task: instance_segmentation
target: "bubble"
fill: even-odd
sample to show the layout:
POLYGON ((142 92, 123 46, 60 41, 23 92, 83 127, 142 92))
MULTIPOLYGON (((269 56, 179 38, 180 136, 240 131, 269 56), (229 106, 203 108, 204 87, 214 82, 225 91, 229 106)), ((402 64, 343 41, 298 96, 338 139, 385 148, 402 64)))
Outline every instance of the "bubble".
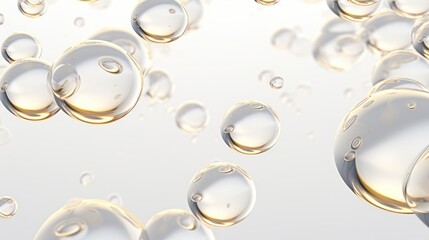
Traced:
POLYGON ((271 88, 279 90, 277 89, 279 89, 283 88, 284 84, 284 82, 283 78, 279 77, 273 77, 275 78, 271 79, 270 84, 271 88))
POLYGON ((371 90, 369 94, 370 95, 372 95, 385 90, 400 89, 410 89, 414 90, 421 91, 429 92, 429 90, 423 85, 419 82, 411 79, 401 78, 397 78, 395 79, 390 79, 382 81, 375 85, 371 90))
POLYGON ((405 78, 414 80, 420 82, 426 86, 429 86, 429 65, 424 58, 414 52, 405 50, 401 50, 390 53, 378 60, 373 70, 372 77, 372 81, 373 85, 381 81, 385 80, 401 78, 405 78))
POLYGON ((225 143, 232 149, 245 154, 260 154, 272 148, 276 143, 280 133, 280 124, 276 113, 268 106, 262 103, 255 101, 243 101, 232 106, 225 115, 221 127, 221 135, 225 143))
POLYGON ((381 1, 382 0, 347 0, 350 1, 352 3, 359 5, 366 6, 375 4, 381 1))
POLYGON ((139 99, 143 84, 143 77, 137 63, 121 48, 114 44, 102 41, 87 41, 68 49, 54 64, 52 68, 53 70, 49 77, 51 85, 56 97, 56 101, 60 108, 70 116, 76 119, 87 123, 98 124, 113 122, 123 117, 131 111, 139 99))
POLYGON ((4 15, 0 13, 0 25, 3 25, 4 23, 4 15))
POLYGON ((198 219, 212 226, 225 227, 234 225, 244 220, 251 212, 255 203, 256 197, 256 191, 253 181, 245 171, 238 166, 228 163, 219 162, 211 164, 199 172, 204 172, 204 176, 197 182, 191 182, 188 191, 188 203, 191 210, 198 219), (195 194, 201 195, 201 200, 195 201, 195 194), (225 171, 225 169, 234 169, 230 171, 225 171))
POLYGON ((201 103, 197 102, 187 102, 180 106, 175 115, 175 120, 176 124, 179 128, 181 130, 187 133, 193 134, 197 133, 201 131, 208 125, 209 119, 209 114, 207 110, 201 103))
POLYGON ((269 83, 272 78, 274 77, 274 73, 270 70, 263 70, 259 75, 258 79, 260 79, 258 80, 264 83, 269 83))
POLYGON ((17 203, 13 198, 5 196, 1 196, 3 197, 0 197, 0 218, 9 218, 13 217, 16 213, 18 208, 18 204, 17 203))
MULTIPOLYGON (((371 93, 371 95, 362 101, 349 112, 337 132, 334 151, 337 168, 341 176, 349 188, 359 197, 371 204, 385 210, 398 213, 412 213, 403 194, 404 182, 410 168, 429 141, 429 137, 421 133, 429 130, 429 118, 427 114, 429 110, 429 93, 412 88, 404 88, 393 88, 371 93)), ((375 88, 385 83, 381 81, 375 88)))
POLYGON ((280 0, 255 0, 255 2, 260 3, 258 4, 269 6, 277 4, 279 1, 280 0))
POLYGON ((3 57, 7 62, 11 63, 15 61, 27 58, 40 58, 42 50, 39 41, 34 37, 30 35, 23 33, 15 33, 6 38, 1 47, 3 57))
POLYGON ((83 200, 70 203, 57 211, 46 220, 40 228, 33 240, 43 240, 50 239, 54 240, 71 239, 108 239, 123 240, 138 239, 144 226, 132 215, 126 210, 118 206, 102 200, 83 200))
POLYGON ((297 39, 297 35, 294 30, 289 29, 285 28, 282 28, 275 32, 273 36, 272 35, 271 43, 273 46, 279 49, 285 50, 289 49, 293 46, 297 39))
POLYGON ((203 17, 205 9, 205 6, 202 0, 181 0, 181 2, 184 6, 188 15, 188 29, 197 29, 203 17))
POLYGON ((428 39, 429 33, 429 15, 424 17, 423 17, 416 20, 413 26, 412 33, 412 44, 415 50, 421 55, 427 59, 429 59, 429 37, 428 39))
POLYGON ((132 26, 135 32, 144 39, 156 43, 167 43, 178 39, 185 33, 188 23, 188 15, 182 4, 176 0, 146 0, 140 2, 135 8, 132 14, 131 20, 132 26))
POLYGON ((415 0, 411 1, 407 0, 387 0, 387 2, 390 8, 397 14, 402 17, 409 18, 419 18, 423 16, 429 12, 429 1, 423 0, 415 0))
POLYGON ((214 236, 211 230, 203 224, 198 221, 193 214, 187 211, 176 209, 169 209, 156 214, 149 220, 142 234, 141 239, 159 240, 185 239, 190 240, 215 240, 214 236))
POLYGON ((123 205, 123 201, 121 196, 120 195, 116 193, 113 193, 108 196, 108 200, 109 202, 118 206, 122 206, 123 205))
POLYGON ((99 31, 90 37, 91 40, 101 40, 113 43, 124 49, 129 54, 134 57, 137 62, 140 66, 140 67, 144 74, 150 66, 149 51, 148 47, 144 44, 142 40, 133 33, 126 30, 117 28, 109 27, 110 28, 103 29, 99 31))
POLYGON ((92 184, 95 179, 95 177, 93 173, 89 172, 83 172, 82 174, 81 172, 80 181, 81 185, 85 187, 90 186, 88 185, 92 184))
POLYGON ((162 102, 168 100, 171 96, 173 89, 173 83, 169 75, 163 71, 161 70, 153 70, 149 72, 147 76, 147 80, 149 84, 149 88, 145 94, 153 100, 158 102, 162 102))
POLYGON ((1 126, 0 124, 0 146, 7 144, 11 140, 12 136, 10 130, 4 126, 1 126))
POLYGON ((343 95, 348 99, 352 98, 354 94, 352 89, 345 89, 343 95))
POLYGON ((366 44, 369 49, 376 54, 383 55, 390 52, 394 51, 408 48, 411 44, 411 32, 413 24, 413 20, 409 19, 403 18, 395 14, 390 12, 386 12, 378 15, 366 22, 362 26, 361 37, 366 44))
POLYGON ((19 11, 25 16, 35 18, 44 15, 47 9, 48 5, 45 0, 18 0, 17 2, 19 11))
POLYGON ((74 23, 75 26, 81 28, 79 27, 83 27, 85 25, 85 21, 84 18, 80 17, 76 17, 78 18, 75 18, 74 23))
POLYGON ((59 108, 55 102, 52 91, 49 87, 46 80, 50 70, 50 64, 44 61, 37 59, 26 59, 13 62, 5 71, 0 79, 0 87, 1 85, 0 97, 1 101, 7 110, 16 116, 28 120, 37 121, 44 120, 53 116, 59 111, 59 108))
POLYGON ((358 22, 362 22, 366 21, 376 15, 381 5, 382 1, 378 1, 373 4, 369 5, 360 5, 352 2, 348 0, 327 0, 328 7, 339 17, 345 20, 358 22))

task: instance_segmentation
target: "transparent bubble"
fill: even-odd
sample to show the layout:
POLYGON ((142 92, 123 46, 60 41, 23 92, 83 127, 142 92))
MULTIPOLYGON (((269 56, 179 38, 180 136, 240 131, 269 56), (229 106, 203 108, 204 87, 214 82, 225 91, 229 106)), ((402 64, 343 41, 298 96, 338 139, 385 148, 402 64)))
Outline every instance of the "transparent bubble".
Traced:
POLYGON ((258 80, 264 83, 269 83, 274 76, 274 73, 270 70, 263 70, 259 75, 258 79, 260 79, 258 80))
MULTIPOLYGON (((341 176, 349 188, 357 195, 366 201, 384 210, 399 213, 412 213, 403 194, 404 180, 410 168, 427 144, 429 140, 428 136, 420 133, 429 131, 429 117, 427 113, 429 109, 429 92, 418 90, 413 88, 402 88, 385 89, 372 94, 357 105, 347 114, 337 132, 334 149, 336 165, 341 176)), ((379 85, 384 84, 380 81, 379 85)))
POLYGON ((179 107, 175 115, 175 120, 176 124, 179 128, 181 130, 187 133, 193 134, 197 133, 201 131, 208 125, 209 119, 209 114, 206 108, 201 103, 195 102, 187 102, 179 107))
POLYGON ((135 32, 144 39, 150 41, 158 43, 167 43, 178 39, 185 33, 188 23, 188 15, 182 4, 176 0, 146 0, 141 2, 135 7, 131 18, 132 26, 135 32))
POLYGON ((3 126, 0 125, 0 146, 7 144, 11 140, 12 136, 10 131, 7 127, 3 126))
POLYGON ((280 124, 276 113, 268 106, 262 103, 255 101, 243 101, 232 106, 225 115, 221 127, 221 135, 225 143, 232 149, 245 154, 260 154, 272 148, 276 143, 280 133, 280 124))
POLYGON ((352 98, 354 94, 353 90, 348 88, 349 89, 345 89, 343 93, 344 96, 348 99, 352 98))
POLYGON ((41 55, 42 49, 40 44, 38 40, 34 37, 30 35, 23 33, 15 33, 6 38, 1 47, 3 57, 7 62, 11 63, 18 60, 28 58, 39 58, 41 55))
POLYGON ((117 45, 122 48, 135 58, 144 74, 148 70, 150 66, 149 51, 148 46, 139 38, 135 34, 124 29, 110 27, 101 30, 96 33, 89 38, 95 40, 101 40, 116 44, 117 45))
POLYGON ((366 6, 375 4, 383 0, 347 0, 350 1, 352 3, 359 5, 366 6))
POLYGON ((161 70, 153 70, 148 73, 147 77, 147 81, 149 84, 149 88, 146 93, 148 97, 155 101, 160 102, 168 100, 171 96, 173 89, 173 83, 169 75, 163 71, 161 70))
POLYGON ((18 0, 17 3, 18 8, 21 13, 25 16, 29 17, 33 17, 33 18, 42 16, 46 12, 48 5, 45 0, 18 0))
POLYGON ((7 68, 0 79, 0 99, 6 109, 16 116, 26 120, 39 121, 49 118, 56 114, 59 110, 59 108, 55 102, 53 94, 46 81, 51 67, 47 62, 37 59, 28 59, 24 60, 20 60, 13 63, 7 68))
POLYGON ((85 25, 85 21, 84 18, 80 17, 77 17, 76 19, 75 17, 74 24, 76 27, 83 27, 85 25))
POLYGON ((429 12, 429 1, 425 0, 411 0, 413 1, 407 0, 387 0, 387 2, 390 8, 397 14, 403 17, 410 18, 419 18, 423 16, 429 12))
POLYGON ((176 239, 197 240, 215 240, 214 236, 211 230, 195 218, 193 214, 187 211, 175 209, 166 210, 156 214, 148 221, 144 230, 143 231, 141 239, 156 240, 172 240, 176 239))
POLYGON ((385 90, 402 89, 410 89, 429 92, 427 88, 419 82, 411 79, 401 78, 398 78, 394 79, 388 79, 380 82, 373 87, 368 95, 372 95, 380 92, 385 90))
POLYGON ((118 206, 102 200, 78 200, 68 204, 51 215, 42 225, 33 240, 44 240, 48 239, 53 240, 76 239, 104 239, 127 240, 138 240, 144 226, 130 213, 126 210, 118 206))
POLYGON ((275 77, 271 79, 270 84, 271 88, 275 89, 279 89, 283 88, 284 84, 284 82, 283 78, 279 77, 275 77))
POLYGON ((339 17, 345 20, 358 22, 362 22, 366 21, 376 15, 379 9, 382 4, 382 1, 379 1, 373 4, 369 5, 360 5, 352 2, 348 0, 327 0, 328 7, 339 17))
POLYGON ((413 24, 413 20, 409 19, 403 18, 393 13, 389 12, 385 12, 376 16, 362 25, 361 37, 366 44, 369 49, 376 54, 383 55, 390 52, 394 51, 408 48, 411 44, 411 32, 413 24))
POLYGON ((182 5, 183 4, 185 9, 188 14, 188 29, 197 29, 203 17, 205 9, 205 5, 203 1, 204 0, 181 0, 182 5))
POLYGON ((16 213, 18 208, 18 204, 17 203, 13 198, 5 196, 1 196, 0 199, 0 218, 8 218, 13 217, 16 213))
POLYGON ((404 51, 396 51, 389 54, 378 60, 373 70, 372 77, 372 81, 373 85, 381 81, 390 79, 403 78, 412 79, 420 82, 426 86, 429 86, 429 65, 424 58, 412 51, 404 51))
POLYGON ((426 16, 416 20, 413 27, 412 32, 412 44, 415 50, 421 55, 427 59, 429 59, 429 15, 427 16, 426 16))
POLYGON ((280 29, 274 33, 271 40, 271 44, 275 47, 279 49, 286 50, 291 48, 296 41, 297 39, 297 35, 294 30, 289 29, 285 28, 281 28, 283 29, 280 29))
POLYGON ((0 13, 0 25, 3 25, 4 23, 4 15, 0 13))
POLYGON ((259 4, 268 6, 277 4, 279 1, 280 0, 255 0, 255 2, 259 3, 259 4))
POLYGON ((89 123, 98 124, 113 122, 123 117, 131 111, 139 99, 142 90, 143 82, 142 72, 133 58, 121 48, 114 44, 102 41, 88 41, 68 49, 54 64, 49 77, 51 86, 54 91, 56 97, 56 101, 60 108, 70 116, 78 120, 89 123))
POLYGON ((81 172, 80 181, 81 185, 85 187, 90 186, 88 185, 92 184, 95 179, 95 175, 93 173, 89 172, 83 172, 82 174, 81 172))
POLYGON ((116 193, 113 193, 108 196, 108 200, 109 202, 118 206, 122 206, 123 205, 123 201, 121 196, 120 195, 116 193))
POLYGON ((203 174, 199 181, 191 181, 188 191, 188 203, 191 210, 200 220, 212 226, 225 227, 234 225, 244 220, 251 212, 255 203, 256 197, 256 191, 253 181, 249 176, 247 172, 238 166, 228 163, 219 162, 211 164, 196 174, 196 176, 203 174))

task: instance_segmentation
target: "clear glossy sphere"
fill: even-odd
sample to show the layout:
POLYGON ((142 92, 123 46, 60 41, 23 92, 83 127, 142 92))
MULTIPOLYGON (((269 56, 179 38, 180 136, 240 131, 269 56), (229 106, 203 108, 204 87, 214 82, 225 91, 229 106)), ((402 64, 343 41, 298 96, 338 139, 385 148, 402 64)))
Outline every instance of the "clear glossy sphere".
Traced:
POLYGON ((327 0, 328 7, 332 10, 331 11, 341 18, 345 20, 358 22, 362 22, 366 21, 376 15, 383 1, 374 2, 376 3, 369 5, 360 5, 348 0, 327 0))
POLYGON ((188 15, 182 4, 177 0, 143 0, 135 8, 132 14, 131 20, 132 26, 135 32, 144 39, 156 43, 167 43, 178 39, 185 33, 188 23, 188 15))
POLYGON ((238 152, 246 154, 260 154, 272 148, 276 143, 280 133, 280 124, 276 113, 268 106, 262 103, 255 101, 244 101, 233 105, 225 115, 221 127, 221 135, 225 143, 232 149, 238 152))
POLYGON ((6 109, 16 116, 23 119, 37 121, 46 119, 51 117, 57 113, 59 109, 54 99, 53 93, 49 86, 47 79, 51 66, 45 61, 37 59, 27 59, 25 60, 20 60, 13 63, 5 70, 0 79, 0 99, 6 109))
POLYGON ((419 18, 423 16, 429 12, 429 1, 425 0, 387 0, 387 2, 389 6, 394 12, 400 16, 408 18, 419 18))
POLYGON ((78 120, 89 123, 98 124, 113 122, 123 117, 131 111, 139 99, 142 90, 143 82, 142 72, 133 58, 126 51, 114 44, 102 41, 88 41, 68 49, 54 64, 49 77, 51 86, 56 96, 56 100, 61 109, 70 116, 78 120))
POLYGON ((149 87, 146 93, 147 96, 152 100, 158 102, 162 102, 168 100, 171 96, 173 89, 173 83, 169 75, 163 71, 161 70, 152 70, 148 73, 147 77, 147 81, 149 85, 149 87))
POLYGON ((140 240, 140 236, 144 226, 130 213, 126 210, 118 206, 102 200, 76 200, 71 202, 51 215, 42 225, 35 236, 33 240, 63 240, 67 239, 80 240, 140 240))
POLYGON ((1 47, 2 55, 5 60, 10 63, 19 60, 27 58, 38 58, 41 56, 42 50, 41 46, 38 40, 34 37, 28 34, 22 33, 15 33, 6 38, 1 47))
POLYGON ((203 224, 190 212, 182 210, 176 209, 169 209, 156 214, 148 221, 144 230, 142 234, 142 239, 147 240, 177 240, 181 239, 192 240, 215 240, 214 236, 211 230, 203 224))
POLYGON ((44 0, 18 0, 17 2, 18 10, 25 16, 33 18, 39 17, 45 14, 46 10, 47 10, 48 6, 47 2, 44 0))
POLYGON ((205 106, 198 102, 186 102, 180 106, 175 115, 175 122, 179 129, 187 133, 193 134, 197 133, 201 131, 208 125, 209 119, 209 115, 208 111, 205 106))
POLYGON ((213 163, 200 171, 193 177, 188 190, 188 203, 192 212, 202 221, 212 226, 225 227, 234 225, 244 220, 250 213, 255 203, 256 197, 256 191, 253 181, 245 170, 236 165, 228 163, 213 163))

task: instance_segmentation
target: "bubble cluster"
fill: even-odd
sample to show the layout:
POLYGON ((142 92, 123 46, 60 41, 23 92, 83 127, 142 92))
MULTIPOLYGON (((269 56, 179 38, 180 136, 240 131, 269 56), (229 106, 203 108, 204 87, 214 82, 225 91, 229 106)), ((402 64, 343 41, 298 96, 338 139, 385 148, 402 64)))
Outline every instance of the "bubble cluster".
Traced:
POLYGON ((176 209, 170 209, 158 213, 151 218, 147 223, 140 239, 157 240, 183 239, 192 240, 215 240, 214 236, 211 230, 203 224, 191 213, 187 211, 176 209))
POLYGON ((175 115, 175 122, 179 129, 187 133, 191 134, 195 134, 201 131, 208 125, 209 119, 209 115, 208 111, 205 106, 198 102, 186 102, 179 107, 175 115))
POLYGON ((188 24, 188 15, 183 5, 177 0, 146 0, 140 2, 135 8, 132 14, 131 20, 132 26, 135 32, 144 39, 156 43, 166 43, 174 41, 181 37, 186 31, 188 24))
POLYGON ((91 40, 82 43, 67 50, 52 66, 52 71, 49 76, 50 84, 55 94, 56 101, 60 108, 71 117, 84 122, 95 124, 109 123, 117 120, 123 117, 131 111, 139 99, 143 85, 143 78, 142 73, 138 65, 135 61, 126 51, 114 44, 108 42, 91 40))
POLYGON ((138 240, 144 226, 130 213, 126 210, 118 206, 102 200, 76 200, 69 203, 65 206, 57 211, 48 218, 39 229, 33 240, 44 240, 49 239, 53 240, 74 239, 104 239, 127 240, 138 240))
POLYGON ((255 203, 256 197, 256 191, 253 181, 245 170, 236 165, 228 163, 213 163, 200 171, 193 177, 188 190, 188 203, 191 210, 200 220, 210 225, 220 227, 225 227, 234 225, 244 220, 250 213, 255 203))
POLYGON ((37 121, 49 118, 56 114, 59 110, 59 108, 55 102, 52 90, 47 85, 47 79, 51 66, 45 61, 37 59, 27 59, 25 60, 20 60, 12 63, 1 76, 0 81, 0 99, 6 109, 16 116, 23 119, 37 121))
POLYGON ((41 46, 38 40, 34 37, 28 34, 22 33, 14 33, 6 38, 3 43, 1 47, 2 55, 5 60, 10 63, 19 60, 27 58, 38 58, 41 56, 42 50, 41 46))

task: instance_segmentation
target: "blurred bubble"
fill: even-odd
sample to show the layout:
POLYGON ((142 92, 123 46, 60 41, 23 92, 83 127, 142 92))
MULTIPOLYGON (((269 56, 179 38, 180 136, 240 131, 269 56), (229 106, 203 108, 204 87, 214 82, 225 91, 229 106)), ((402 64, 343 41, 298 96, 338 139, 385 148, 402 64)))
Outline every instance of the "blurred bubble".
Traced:
POLYGON ((429 15, 424 17, 423 17, 416 20, 413 27, 412 32, 412 44, 415 50, 421 55, 427 59, 429 59, 429 37, 428 39, 429 33, 429 15))
POLYGON ((90 6, 95 9, 103 10, 108 8, 111 4, 112 0, 99 0, 91 2, 90 1, 90 6))
POLYGON ((232 149, 245 154, 260 154, 272 148, 276 143, 280 133, 280 124, 277 116, 270 107, 262 103, 255 101, 243 101, 232 106, 225 115, 221 127, 221 135, 225 143, 232 149))
POLYGON ((148 73, 147 77, 147 81, 149 85, 149 88, 145 94, 153 100, 158 102, 162 102, 168 100, 171 96, 173 88, 173 83, 171 79, 168 74, 161 70, 153 70, 148 73))
POLYGON ((102 200, 82 200, 72 202, 57 211, 48 218, 39 229, 33 240, 44 240, 48 239, 53 240, 76 239, 95 239, 136 240, 140 237, 143 227, 133 215, 126 210, 118 206, 102 200))
POLYGON ((122 206, 123 205, 123 201, 121 196, 120 195, 116 193, 113 193, 108 196, 108 200, 109 202, 118 206, 122 206))
POLYGON ((201 103, 197 102, 186 102, 179 107, 175 115, 175 120, 176 124, 179 128, 181 130, 187 133, 193 134, 197 133, 201 131, 208 125, 209 119, 209 114, 206 108, 201 103))
POLYGON ((387 2, 390 8, 397 14, 402 17, 411 18, 419 18, 423 16, 429 12, 429 1, 425 0, 411 0, 413 1, 407 0, 387 0, 387 2))
POLYGON ((358 22, 362 22, 366 21, 376 15, 381 5, 382 1, 377 1, 376 3, 369 5, 360 5, 352 2, 348 0, 327 0, 328 7, 339 17, 345 20, 358 22))
MULTIPOLYGON (((400 87, 387 88, 374 92, 354 107, 345 117, 337 132, 334 150, 337 168, 341 176, 347 185, 355 194, 373 205, 385 210, 398 213, 412 213, 404 196, 404 181, 410 168, 429 141, 429 137, 421 132, 429 131, 429 118, 427 114, 429 110, 429 93, 413 88, 405 88, 401 83, 400 87)), ((376 87, 385 83, 381 82, 376 87)))
POLYGON ((4 15, 0 13, 0 25, 3 25, 4 23, 4 15))
POLYGON ((76 27, 83 27, 85 25, 85 21, 84 18, 80 17, 77 17, 76 19, 75 17, 74 24, 76 27))
POLYGON ((6 38, 1 47, 3 57, 7 62, 11 63, 18 60, 28 58, 38 58, 41 56, 42 50, 41 46, 38 40, 34 37, 30 35, 23 33, 14 33, 6 38))
POLYGON ((52 91, 48 86, 47 79, 51 66, 45 61, 37 59, 28 59, 14 62, 7 68, 0 79, 0 99, 6 109, 16 116, 28 120, 37 121, 44 120, 53 116, 59 111, 59 108, 55 102, 52 91))
POLYGON ((80 178, 80 182, 82 186, 86 187, 92 184, 95 179, 95 177, 93 173, 89 172, 82 172, 80 178))
POLYGON ((383 80, 374 86, 369 93, 369 95, 372 95, 380 92, 385 90, 404 89, 413 90, 424 91, 429 92, 427 88, 421 84, 421 83, 411 79, 403 78, 395 78, 393 79, 383 80))
POLYGON ((143 87, 143 78, 139 66, 131 56, 121 48, 114 44, 103 41, 87 41, 68 49, 54 64, 52 68, 52 72, 49 77, 52 88, 55 94, 57 103, 63 111, 73 118, 88 123, 99 124, 113 122, 125 116, 133 109, 139 98, 143 87))
POLYGON ((144 230, 140 239, 157 240, 172 240, 176 239, 197 240, 215 240, 214 236, 211 230, 203 224, 198 221, 193 214, 187 211, 175 209, 167 210, 158 213, 149 220, 144 230))
POLYGON ((198 28, 201 21, 204 15, 205 7, 203 0, 180 0, 184 6, 188 15, 188 29, 194 29, 198 28))
POLYGON ((200 220, 212 226, 222 227, 226 227, 234 225, 244 220, 251 212, 255 203, 256 197, 256 191, 253 181, 249 176, 247 172, 238 166, 228 163, 219 162, 211 164, 197 173, 193 178, 188 189, 188 203, 191 210, 200 220))
POLYGON ((419 55, 411 51, 401 50, 403 51, 396 51, 388 54, 382 58, 378 60, 373 70, 372 77, 372 81, 373 85, 374 85, 381 81, 390 79, 401 78, 405 78, 412 79, 418 81, 427 86, 429 86, 429 66, 425 59, 419 55))
POLYGON ((296 41, 297 39, 297 35, 294 30, 289 29, 285 28, 284 28, 277 30, 273 35, 271 40, 271 44, 275 47, 279 49, 286 50, 291 48, 296 41))
POLYGON ((34 17, 33 18, 42 16, 46 12, 48 5, 45 0, 17 0, 19 12, 20 11, 24 16, 30 17, 34 17))
POLYGON ((188 23, 188 15, 183 5, 176 0, 146 0, 141 2, 135 7, 131 18, 132 26, 135 32, 144 39, 150 41, 158 43, 167 43, 178 39, 185 33, 188 23))
POLYGON ((352 98, 354 94, 352 89, 348 88, 349 89, 345 89, 343 93, 344 97, 346 97, 348 99, 352 98))
POLYGON ((255 0, 255 2, 259 3, 259 4, 268 6, 277 4, 279 1, 280 0, 255 0))
POLYGON ((0 125, 0 146, 7 144, 11 140, 12 136, 10 131, 7 127, 3 126, 0 125))
POLYGON ((270 70, 264 70, 259 74, 258 78, 259 80, 260 81, 264 83, 269 83, 272 78, 274 77, 274 73, 270 70))
POLYGON ((395 14, 390 12, 386 12, 378 15, 373 18, 362 25, 361 37, 364 41, 369 49, 376 54, 383 55, 392 51, 404 49, 408 48, 411 44, 411 32, 413 24, 413 20, 409 19, 403 18, 395 14))
POLYGON ((147 45, 133 33, 126 30, 117 28, 110 27, 101 30, 94 34, 88 39, 97 40, 101 40, 113 43, 124 49, 127 53, 134 57, 141 69, 144 74, 150 67, 149 50, 147 45))
POLYGON ((18 208, 18 204, 17 203, 13 198, 4 196, 1 196, 0 199, 0 218, 8 218, 13 217, 16 213, 18 208))
POLYGON ((283 78, 279 77, 275 77, 271 79, 270 84, 271 88, 279 90, 277 89, 279 89, 283 88, 284 84, 284 82, 283 78))

